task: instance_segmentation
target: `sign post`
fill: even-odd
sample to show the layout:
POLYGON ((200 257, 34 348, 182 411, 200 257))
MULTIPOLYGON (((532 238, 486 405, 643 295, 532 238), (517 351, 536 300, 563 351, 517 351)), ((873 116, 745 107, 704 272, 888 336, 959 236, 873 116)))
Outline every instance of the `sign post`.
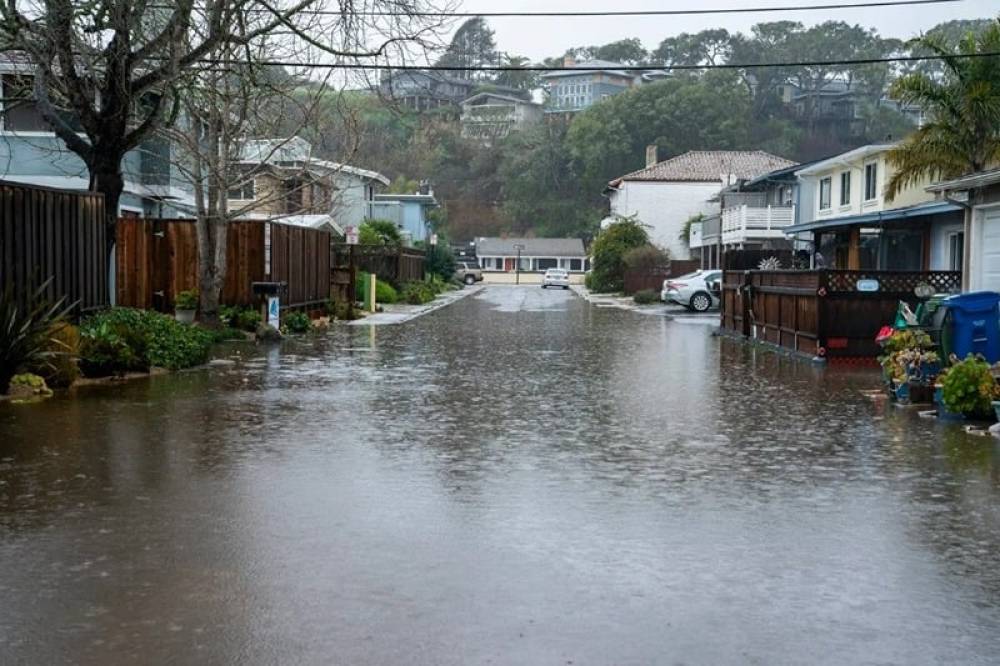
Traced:
POLYGON ((359 241, 359 236, 358 229, 353 226, 348 226, 345 230, 346 241, 349 248, 349 274, 348 297, 347 301, 349 316, 353 316, 354 306, 356 299, 356 279, 355 256, 355 247, 359 241))
POLYGON ((519 276, 521 264, 521 251, 526 247, 522 244, 515 244, 514 247, 517 253, 515 268, 515 284, 519 286, 519 276))
POLYGON ((280 331, 280 300, 278 296, 269 296, 267 299, 267 323, 275 329, 280 331))

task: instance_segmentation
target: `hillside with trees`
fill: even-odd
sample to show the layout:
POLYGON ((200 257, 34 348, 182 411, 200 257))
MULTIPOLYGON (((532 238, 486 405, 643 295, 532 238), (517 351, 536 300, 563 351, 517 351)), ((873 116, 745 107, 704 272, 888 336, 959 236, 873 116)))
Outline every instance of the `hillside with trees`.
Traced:
MULTIPOLYGON (((462 136, 457 108, 444 108, 415 113, 368 92, 339 93, 327 99, 326 121, 309 140, 326 156, 380 171, 392 179, 429 180, 444 206, 438 214, 439 231, 456 241, 504 233, 546 236, 592 236, 607 208, 601 192, 610 179, 644 166, 645 146, 656 143, 661 160, 689 150, 760 149, 803 162, 874 142, 904 138, 917 128, 890 96, 895 81, 914 72, 939 78, 944 70, 938 61, 854 65, 821 65, 672 71, 668 77, 608 98, 577 114, 552 114, 542 124, 487 144, 462 136), (848 90, 853 112, 839 116, 829 113, 823 97, 845 96, 848 90)), ((908 43, 879 35, 876 31, 842 22, 828 22, 810 27, 790 20, 757 24, 746 34, 717 29, 669 37, 648 51, 637 38, 574 48, 565 53, 580 61, 593 58, 637 66, 660 67, 867 59, 929 54, 926 39, 908 43)), ((475 81, 477 90, 489 90, 491 85, 513 86, 527 91, 538 87, 537 71, 482 71, 483 64, 526 67, 528 59, 499 51, 492 32, 483 19, 471 19, 459 29, 437 63, 457 67, 455 75, 475 81)), ((970 32, 983 33, 995 20, 945 22, 926 33, 935 40, 954 44, 970 32)), ((563 55, 545 60, 548 65, 562 64, 563 55)))

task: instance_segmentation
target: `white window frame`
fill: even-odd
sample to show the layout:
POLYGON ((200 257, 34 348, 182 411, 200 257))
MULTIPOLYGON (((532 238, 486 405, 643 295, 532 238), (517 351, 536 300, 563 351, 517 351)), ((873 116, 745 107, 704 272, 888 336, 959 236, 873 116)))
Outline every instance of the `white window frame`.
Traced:
POLYGON ((840 177, 840 194, 839 198, 840 206, 845 207, 851 205, 851 186, 852 174, 850 170, 841 172, 840 177))
POLYGON ((819 210, 824 211, 830 210, 832 207, 832 176, 828 176, 820 179, 818 183, 819 190, 818 193, 818 200, 819 210), (826 201, 824 206, 824 183, 826 186, 826 201))

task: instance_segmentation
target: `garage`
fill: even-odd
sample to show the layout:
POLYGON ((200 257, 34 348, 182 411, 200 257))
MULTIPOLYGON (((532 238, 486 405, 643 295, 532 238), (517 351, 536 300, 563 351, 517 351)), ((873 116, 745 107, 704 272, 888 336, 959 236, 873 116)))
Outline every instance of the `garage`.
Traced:
POLYGON ((978 275, 974 276, 972 287, 977 290, 1000 291, 1000 208, 983 210, 980 225, 977 271, 978 275))

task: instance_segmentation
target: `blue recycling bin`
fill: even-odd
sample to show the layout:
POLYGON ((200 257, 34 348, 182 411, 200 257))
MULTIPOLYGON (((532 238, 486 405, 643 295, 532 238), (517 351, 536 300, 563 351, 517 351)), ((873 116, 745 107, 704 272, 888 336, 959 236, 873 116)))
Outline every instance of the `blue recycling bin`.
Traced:
POLYGON ((984 291, 953 296, 945 299, 943 303, 948 309, 951 322, 950 331, 951 350, 960 360, 971 354, 980 354, 990 363, 1000 362, 1000 293, 984 291))

